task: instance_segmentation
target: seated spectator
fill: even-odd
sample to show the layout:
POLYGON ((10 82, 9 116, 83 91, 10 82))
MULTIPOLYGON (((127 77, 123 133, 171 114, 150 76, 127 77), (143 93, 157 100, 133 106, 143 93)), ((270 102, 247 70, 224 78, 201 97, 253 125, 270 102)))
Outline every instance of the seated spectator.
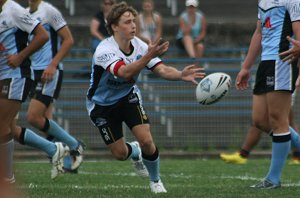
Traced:
POLYGON ((150 40, 153 44, 153 42, 162 37, 162 20, 160 14, 154 11, 154 4, 153 0, 143 0, 142 5, 142 10, 138 16, 137 19, 137 36, 141 39, 147 43, 149 43, 150 40))
POLYGON ((115 0, 103 0, 100 5, 100 9, 92 19, 90 25, 90 32, 92 36, 92 51, 94 52, 100 42, 107 37, 109 37, 110 36, 106 29, 106 20, 107 16, 111 9, 112 5, 116 3, 115 0))
POLYGON ((197 10, 198 5, 198 1, 196 0, 186 0, 186 11, 185 11, 180 15, 179 20, 179 30, 176 37, 177 41, 177 45, 181 48, 185 49, 190 58, 199 58, 203 56, 204 50, 204 41, 206 34, 206 19, 204 15, 201 11, 197 10))

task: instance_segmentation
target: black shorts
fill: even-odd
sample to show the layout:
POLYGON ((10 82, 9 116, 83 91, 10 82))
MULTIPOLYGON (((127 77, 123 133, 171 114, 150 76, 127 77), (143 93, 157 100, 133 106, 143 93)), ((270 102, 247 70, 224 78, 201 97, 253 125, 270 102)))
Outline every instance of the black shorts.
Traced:
POLYGON ((264 94, 268 92, 275 91, 287 91, 293 93, 295 89, 295 84, 298 74, 298 72, 297 61, 296 61, 291 64, 290 65, 287 61, 283 62, 282 60, 269 60, 265 61, 261 61, 257 70, 255 84, 253 92, 254 95, 264 94))
POLYGON ((10 79, 6 79, 0 80, 0 97, 3 98, 10 100, 16 100, 21 102, 25 102, 29 93, 30 89, 32 85, 32 80, 28 78, 8 78, 10 79))
POLYGON ((43 83, 41 79, 42 73, 43 75, 44 70, 34 70, 34 82, 30 92, 30 98, 36 99, 37 100, 43 103, 47 108, 53 101, 53 99, 58 99, 61 88, 63 79, 63 70, 57 70, 53 78, 53 80, 46 83, 43 83))
POLYGON ((113 143, 123 137, 122 122, 124 122, 131 130, 135 126, 142 124, 148 124, 149 120, 147 115, 141 103, 141 99, 138 94, 134 93, 131 91, 128 95, 121 99, 120 101, 113 105, 107 106, 102 106, 95 104, 90 112, 90 118, 94 125, 98 128, 101 135, 106 145, 113 143))

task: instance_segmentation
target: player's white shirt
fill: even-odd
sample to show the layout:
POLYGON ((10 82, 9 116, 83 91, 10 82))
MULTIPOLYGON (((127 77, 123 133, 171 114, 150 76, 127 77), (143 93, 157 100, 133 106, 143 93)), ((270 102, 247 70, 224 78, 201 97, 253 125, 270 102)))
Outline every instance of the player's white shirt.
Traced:
MULTIPOLYGON (((48 34, 49 38, 49 40, 44 44, 42 48, 35 52, 32 56, 32 68, 35 70, 42 70, 46 68, 52 60, 56 53, 60 47, 60 44, 61 40, 57 33, 62 27, 66 26, 66 22, 63 17, 60 11, 50 4, 46 2, 42 1, 41 2, 38 6, 37 10, 35 12, 31 13, 31 16, 35 18, 39 21, 40 21, 43 26, 46 30, 48 34)), ((32 36, 31 35, 30 40, 32 40, 32 36)), ((29 11, 29 8, 26 9, 29 11)))
POLYGON ((278 54, 286 50, 290 47, 289 43, 286 38, 286 36, 293 36, 292 29, 292 22, 300 20, 300 0, 259 0, 258 7, 258 19, 260 20, 262 27, 262 51, 261 60, 276 60, 280 59, 278 54))
POLYGON ((28 34, 30 34, 39 23, 39 22, 31 17, 27 11, 18 4, 11 0, 7 0, 2 7, 2 11, 0 14, 0 80, 10 78, 31 77, 30 66, 30 62, 24 61, 21 66, 14 69, 7 65, 7 60, 6 56, 16 54, 24 48, 27 44, 27 40, 28 34))
MULTIPOLYGON (((133 50, 130 54, 126 54, 120 50, 118 45, 113 36, 111 36, 100 43, 97 48, 94 54, 93 61, 92 73, 91 75, 90 86, 87 97, 95 103, 99 105, 110 105, 116 103, 120 99, 128 94, 133 88, 137 89, 135 83, 138 78, 138 74, 129 81, 115 76, 118 69, 123 63, 128 64, 132 63, 136 61, 146 54, 148 49, 148 45, 135 36, 131 41, 132 47, 133 45, 133 50)), ((152 69, 161 62, 161 58, 154 58, 147 64, 146 68, 152 69)))

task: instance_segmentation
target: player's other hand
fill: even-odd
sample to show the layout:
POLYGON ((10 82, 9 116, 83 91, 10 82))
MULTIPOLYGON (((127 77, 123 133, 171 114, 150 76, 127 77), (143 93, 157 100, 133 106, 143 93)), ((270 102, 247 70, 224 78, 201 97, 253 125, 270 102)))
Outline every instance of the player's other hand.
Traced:
POLYGON ((236 81, 235 85, 237 90, 244 90, 248 88, 249 87, 249 83, 248 83, 250 76, 250 71, 245 69, 241 69, 241 70, 238 74, 236 78, 236 81))
POLYGON ((148 46, 148 54, 153 58, 154 58, 163 54, 168 50, 169 46, 169 42, 164 40, 161 38, 159 39, 153 43, 152 44, 151 40, 148 46))
POLYGON ((201 79, 204 78, 206 74, 205 75, 204 68, 201 68, 194 65, 189 65, 185 67, 182 71, 182 75, 181 77, 183 81, 189 81, 195 84, 196 85, 199 83, 195 80, 197 79, 201 79))
POLYGON ((283 58, 283 61, 287 61, 287 59, 290 63, 295 60, 295 59, 300 57, 300 41, 294 39, 288 36, 287 35, 287 40, 293 44, 293 47, 288 50, 283 52, 278 55, 283 58))
POLYGON ((15 55, 8 55, 7 58, 7 63, 10 67, 15 68, 19 66, 20 66, 24 59, 18 54, 13 54, 15 55))

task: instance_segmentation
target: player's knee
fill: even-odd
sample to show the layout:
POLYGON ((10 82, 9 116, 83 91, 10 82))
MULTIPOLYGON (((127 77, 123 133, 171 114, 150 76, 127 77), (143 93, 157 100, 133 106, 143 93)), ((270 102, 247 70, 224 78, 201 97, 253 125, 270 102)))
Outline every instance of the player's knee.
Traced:
POLYGON ((139 142, 140 146, 142 151, 147 154, 149 153, 153 153, 155 151, 155 147, 156 148, 154 143, 152 139, 147 139, 149 140, 143 140, 139 142))

